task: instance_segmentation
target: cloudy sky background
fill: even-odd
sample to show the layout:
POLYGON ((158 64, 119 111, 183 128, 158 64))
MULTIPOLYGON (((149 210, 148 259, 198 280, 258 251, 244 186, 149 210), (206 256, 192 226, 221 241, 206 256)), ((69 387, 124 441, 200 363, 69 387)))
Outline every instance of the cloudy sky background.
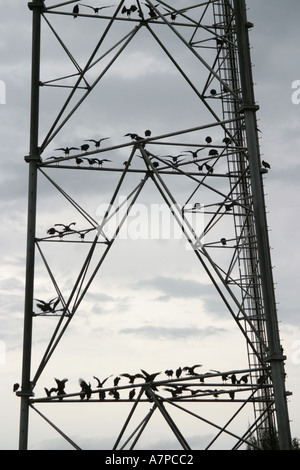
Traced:
MULTIPOLYGON (((221 303, 199 272, 199 266, 192 252, 186 249, 183 240, 153 240, 150 249, 144 240, 120 240, 112 249, 104 265, 104 276, 92 286, 90 296, 83 305, 83 313, 72 325, 41 380, 40 393, 57 375, 69 377, 71 391, 77 391, 77 378, 81 376, 90 380, 93 375, 104 377, 112 373, 133 372, 142 368, 156 371, 200 362, 205 369, 231 369, 245 366, 244 356, 236 358, 236 351, 243 347, 243 340, 233 326, 233 319, 223 318, 221 303), (194 315, 195 310, 200 315, 201 325, 194 315)), ((292 83, 300 78, 299 28, 298 21, 300 8, 297 0, 248 0, 248 16, 255 26, 251 33, 252 56, 256 98, 261 107, 258 113, 262 155, 272 166, 265 181, 266 199, 282 342, 287 358, 287 389, 293 392, 289 405, 293 436, 300 437, 300 417, 297 405, 299 398, 300 332, 297 296, 299 254, 298 245, 299 223, 299 165, 298 161, 300 106, 292 102, 292 83)), ((0 105, 1 119, 1 281, 1 364, 1 421, 8 426, 1 426, 0 449, 14 449, 18 447, 19 402, 12 392, 12 383, 20 381, 21 373, 28 170, 23 158, 29 150, 29 130, 31 43, 31 14, 25 1, 18 0, 8 3, 1 0, 2 13, 0 41, 1 55, 1 79, 6 85, 6 103, 0 105)), ((181 105, 182 96, 181 81, 171 80, 175 72, 167 60, 162 65, 160 52, 147 56, 148 42, 143 41, 137 51, 133 48, 128 51, 132 66, 122 60, 103 85, 103 102, 91 107, 91 114, 86 118, 84 105, 79 117, 74 119, 47 149, 49 157, 55 148, 67 145, 79 145, 83 139, 93 138, 99 131, 103 137, 110 136, 114 143, 124 144, 123 135, 136 129, 140 132, 149 126, 156 135, 194 125, 198 105, 192 94, 185 97, 185 106, 181 105), (124 111, 124 122, 114 120, 119 103, 124 111), (153 86, 155 80, 160 81, 153 96, 153 86), (176 125, 170 124, 170 116, 176 116, 176 125)), ((67 432, 78 428, 78 435, 85 435, 88 448, 104 446, 123 419, 111 420, 109 410, 105 410, 105 427, 91 427, 93 406, 84 406, 84 414, 77 418, 71 406, 62 415, 59 405, 50 410, 53 420, 67 432)), ((52 170, 58 181, 96 217, 97 208, 109 195, 118 175, 110 175, 101 183, 95 200, 93 188, 98 182, 97 172, 78 172, 71 180, 66 180, 67 172, 52 170)), ((49 184, 43 181, 39 188, 41 196, 37 229, 41 236, 68 211, 69 223, 75 214, 49 184), (55 218, 50 217, 55 208, 55 218)), ((68 289, 84 255, 85 246, 78 249, 78 258, 71 260, 65 276, 64 256, 67 249, 64 245, 55 247, 57 257, 53 266, 63 289, 68 289)), ((53 431, 36 416, 31 417, 31 443, 34 448, 59 448, 61 441, 53 431)), ((40 318, 36 331, 33 359, 33 371, 54 327, 53 319, 40 318)), ((50 76, 55 64, 60 63, 64 74, 70 73, 62 55, 57 55, 55 43, 44 42, 46 62, 43 66, 44 76, 50 76)), ((57 108, 57 93, 55 89, 51 95, 42 94, 41 133, 46 129, 57 108)), ((39 263, 36 270, 40 275, 36 289, 49 299, 53 295, 39 263)), ((148 185, 143 196, 145 201, 162 202, 148 185)), ((88 37, 82 36, 78 58, 88 46, 88 37)), ((189 428, 190 422, 181 424, 187 427, 192 442, 198 431, 189 428)), ((162 431, 158 438, 167 446, 167 435, 162 431)), ((51 244, 45 248, 50 259, 54 249, 51 244)), ((205 427, 201 432, 204 442, 210 432, 205 427)), ((121 163, 129 155, 123 152, 117 155, 121 163)), ((126 415, 126 409, 121 407, 119 413, 126 415)), ((59 26, 63 32, 64 20, 59 26)))

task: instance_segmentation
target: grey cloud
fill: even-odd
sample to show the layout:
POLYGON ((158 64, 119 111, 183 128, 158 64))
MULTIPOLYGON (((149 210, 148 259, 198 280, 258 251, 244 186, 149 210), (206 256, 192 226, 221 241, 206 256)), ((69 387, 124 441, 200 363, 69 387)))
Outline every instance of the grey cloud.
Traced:
POLYGON ((210 326, 205 328, 190 327, 174 328, 170 327, 148 326, 143 326, 138 328, 125 328, 119 331, 123 334, 132 335, 149 339, 158 339, 162 340, 166 339, 170 340, 187 339, 195 338, 200 339, 204 339, 210 336, 224 334, 227 330, 210 326))

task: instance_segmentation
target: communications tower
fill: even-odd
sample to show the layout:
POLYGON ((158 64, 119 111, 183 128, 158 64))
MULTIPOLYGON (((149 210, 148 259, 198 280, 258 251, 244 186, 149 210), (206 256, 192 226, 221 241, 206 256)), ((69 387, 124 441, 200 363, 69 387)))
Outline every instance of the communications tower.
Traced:
MULTIPOLYGON (((58 432, 75 449, 82 449, 80 428, 70 433, 61 420, 72 420, 76 413, 96 413, 102 427, 113 420, 117 431, 111 449, 143 448, 143 437, 158 416, 166 424, 178 447, 185 449, 217 449, 223 437, 231 449, 273 447, 278 440, 279 449, 289 449, 291 441, 285 384, 284 357, 280 342, 269 245, 263 183, 270 165, 261 160, 257 119, 258 108, 254 95, 248 30, 253 26, 247 18, 245 0, 120 1, 103 3, 49 0, 34 0, 28 4, 33 22, 30 150, 25 159, 29 169, 28 224, 22 383, 16 394, 21 398, 20 449, 28 449, 29 413, 36 414, 58 432), (180 364, 181 351, 175 345, 170 368, 159 363, 132 371, 145 352, 141 341, 127 371, 112 370, 105 381, 95 377, 79 379, 79 384, 56 377, 52 386, 45 382, 49 368, 67 366, 82 371, 82 363, 88 362, 89 343, 72 345, 81 352, 79 364, 74 364, 60 349, 66 340, 67 350, 74 330, 99 317, 104 294, 92 289, 99 275, 109 269, 109 261, 131 216, 144 194, 149 208, 159 197, 185 241, 185 250, 174 252, 174 257, 192 257, 199 273, 200 297, 212 288, 222 310, 222 319, 230 321, 240 340, 232 344, 238 367, 231 363, 217 370, 215 364, 208 365, 212 354, 204 356, 199 348, 202 363, 180 364), (44 351, 36 349, 35 336, 49 336, 44 351), (102 209, 95 214, 95 198, 102 209)), ((137 256, 131 242, 123 253, 127 266, 119 260, 120 269, 126 268, 133 272, 137 256)), ((167 330, 176 327, 176 317, 167 309, 164 319, 167 330)), ((210 345, 214 358, 223 356, 222 342, 212 341, 210 345)), ((100 343, 105 335, 105 323, 97 322, 93 331, 100 343)), ((192 322, 198 329, 204 319, 197 307, 192 322)), ((137 321, 143 322, 148 314, 146 304, 137 321)), ((119 313, 109 315, 114 326, 119 320, 119 313)), ((102 358, 110 353, 99 346, 102 358)))

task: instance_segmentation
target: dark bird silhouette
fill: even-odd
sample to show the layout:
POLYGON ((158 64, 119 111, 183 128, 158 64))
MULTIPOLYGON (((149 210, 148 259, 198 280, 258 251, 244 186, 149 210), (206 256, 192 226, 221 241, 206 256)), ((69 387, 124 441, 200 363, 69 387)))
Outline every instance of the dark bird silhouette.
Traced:
POLYGON ((119 375, 122 377, 125 377, 129 379, 129 383, 133 384, 136 378, 140 378, 144 379, 145 378, 144 375, 138 373, 133 375, 132 375, 128 373, 124 373, 119 375))
POLYGON ((258 384, 260 385, 264 383, 267 378, 267 376, 265 375, 263 375, 259 377, 257 381, 257 385, 258 384))
POLYGON ((183 13, 187 10, 184 10, 172 11, 166 8, 163 9, 169 13, 172 20, 173 21, 175 21, 178 14, 181 13, 183 13))
POLYGON ((113 7, 115 5, 111 5, 99 7, 95 7, 84 4, 79 3, 81 4, 79 5, 92 9, 96 15, 97 14, 98 14, 100 10, 107 8, 113 7))
POLYGON ((235 392, 234 391, 230 391, 229 394, 230 398, 233 400, 235 396, 235 392))
POLYGON ((205 162, 205 166, 207 170, 209 173, 213 173, 213 167, 206 163, 205 162))
POLYGON ((188 366, 183 367, 183 371, 187 371, 188 375, 197 375, 194 369, 198 367, 202 367, 202 365, 198 364, 195 365, 190 367, 188 366))
POLYGON ((239 383, 244 382, 245 384, 248 383, 248 378, 249 374, 245 374, 247 375, 244 375, 240 378, 239 383))
POLYGON ((128 133, 123 136, 125 137, 129 137, 133 140, 142 140, 142 136, 141 138, 138 134, 134 133, 128 133))
POLYGON ((223 140, 223 144, 224 142, 227 146, 230 142, 231 144, 231 139, 227 137, 226 136, 223 140))
POLYGON ((78 165, 82 163, 83 163, 84 160, 78 157, 77 156, 75 160, 78 165))
POLYGON ((57 384, 57 389, 56 389, 58 397, 59 395, 60 397, 61 395, 60 400, 62 400, 62 395, 66 395, 65 388, 66 382, 69 380, 66 378, 62 379, 62 380, 55 378, 55 380, 57 384))
POLYGON ((208 135, 205 139, 205 140, 207 143, 211 143, 212 142, 212 138, 209 136, 208 135))
POLYGON ((237 383, 237 379, 235 374, 232 374, 231 376, 231 380, 232 384, 236 384, 237 383))
POLYGON ((100 379, 98 377, 94 376, 93 377, 97 382, 97 388, 102 388, 104 384, 112 375, 111 375, 107 377, 102 381, 100 381, 100 379))
POLYGON ((135 12, 137 10, 137 6, 136 5, 132 5, 128 8, 125 6, 122 8, 121 13, 124 14, 126 13, 128 17, 132 14, 131 13, 135 12))
POLYGON ((115 378, 113 384, 114 382, 114 386, 117 386, 121 378, 119 377, 117 377, 115 378))
POLYGON ((104 390, 100 390, 99 393, 99 398, 100 400, 104 400, 106 396, 106 392, 104 390))
POLYGON ((162 372, 154 373, 150 374, 145 371, 146 370, 141 369, 142 373, 144 374, 144 378, 146 381, 147 382, 151 382, 162 372))
MULTIPOLYGON (((143 2, 144 5, 148 7, 149 11, 149 16, 152 18, 156 18, 157 16, 156 12, 155 11, 152 7, 147 4, 143 2)), ((158 5, 159 4, 155 5, 157 7, 158 5)))
POLYGON ((204 149, 205 148, 200 148, 194 151, 190 150, 186 151, 186 153, 191 153, 191 155, 192 155, 194 159, 196 159, 198 155, 198 152, 204 149))
POLYGON ((179 378, 182 372, 182 368, 180 367, 178 368, 177 369, 175 373, 177 378, 179 378))
POLYGON ((81 390, 80 397, 82 401, 85 397, 88 401, 90 399, 92 390, 91 387, 90 382, 89 384, 84 380, 81 377, 79 380, 79 384, 81 388, 81 390))
POLYGON ((67 225, 63 224, 57 224, 53 225, 56 227, 60 226, 63 227, 63 230, 62 230, 64 233, 69 232, 74 232, 73 228, 72 230, 71 227, 72 225, 76 225, 76 222, 74 222, 67 225))
POLYGON ((100 159, 102 160, 98 160, 99 167, 100 166, 102 166, 104 162, 111 162, 111 160, 107 159, 100 159))
POLYGON ((20 387, 19 383, 15 383, 13 386, 13 392, 16 392, 19 388, 20 387))
POLYGON ((152 136, 151 135, 151 130, 147 129, 145 132, 145 136, 148 137, 152 136))
POLYGON ((57 388, 52 387, 50 390, 46 388, 44 388, 44 389, 46 393, 47 397, 49 397, 53 394, 51 393, 57 392, 57 388))
POLYGON ((174 372, 173 370, 169 369, 170 370, 165 370, 165 374, 169 377, 172 377, 174 372))
POLYGON ((99 164, 100 160, 97 158, 86 158, 84 159, 88 161, 90 165, 99 164))
POLYGON ((120 397, 120 395, 118 391, 116 390, 111 390, 110 392, 109 390, 109 395, 113 396, 117 401, 120 397))
POLYGON ((171 396, 176 397, 181 394, 182 394, 182 392, 186 390, 186 386, 172 385, 169 386, 173 388, 164 388, 164 390, 168 391, 173 395, 171 396))
POLYGON ((83 151, 87 152, 87 151, 89 148, 89 144, 85 144, 81 145, 80 149, 83 151))
POLYGON ((263 160, 262 162, 262 166, 267 169, 271 169, 271 167, 269 163, 263 160))
POLYGON ((63 148, 59 148, 54 150, 59 151, 60 151, 60 150, 64 152, 65 155, 69 155, 70 151, 73 150, 79 150, 79 148, 72 147, 68 148, 70 147, 67 147, 63 148))
POLYGON ((77 17, 79 13, 79 5, 75 5, 73 9, 73 15, 74 19, 77 18, 77 17))
POLYGON ((102 141, 109 139, 109 137, 105 138, 102 138, 98 140, 92 139, 85 140, 88 142, 94 142, 95 146, 95 147, 99 148, 101 144, 102 141))
POLYGON ((209 151, 209 155, 211 156, 215 155, 219 155, 218 150, 214 149, 212 149, 209 151))
POLYGON ((226 238, 221 238, 221 240, 220 240, 223 246, 224 244, 224 247, 227 243, 227 242, 226 238))
POLYGON ((55 310, 55 308, 59 302, 59 298, 57 297, 47 302, 39 299, 35 299, 38 303, 37 302, 37 306, 42 312, 47 313, 53 313, 55 310))
POLYGON ((129 392, 129 399, 132 400, 134 398, 136 391, 137 390, 133 389, 129 392))
POLYGON ((51 228, 47 230, 47 232, 48 234, 53 235, 56 233, 61 233, 53 227, 51 227, 51 228))

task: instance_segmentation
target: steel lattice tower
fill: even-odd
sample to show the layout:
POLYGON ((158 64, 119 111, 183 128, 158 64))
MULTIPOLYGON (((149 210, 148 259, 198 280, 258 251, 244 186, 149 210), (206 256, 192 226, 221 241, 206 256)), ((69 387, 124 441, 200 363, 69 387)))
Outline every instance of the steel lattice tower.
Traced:
MULTIPOLYGON (((256 113, 258 108, 254 95, 248 30, 253 26, 247 19, 245 0, 212 0, 197 2, 134 1, 129 4, 123 0, 115 4, 98 8, 73 1, 54 1, 34 0, 28 4, 33 16, 31 115, 30 150, 26 160, 29 170, 28 225, 22 384, 16 395, 21 396, 20 449, 28 449, 29 410, 34 410, 76 448, 81 448, 38 408, 45 403, 66 407, 71 403, 81 406, 88 401, 98 407, 128 405, 128 415, 118 434, 113 449, 134 448, 154 413, 161 413, 183 449, 192 448, 172 414, 173 408, 215 429, 216 434, 206 448, 210 448, 223 434, 234 438, 233 450, 245 445, 261 448, 265 436, 278 436, 280 449, 289 449, 291 441, 285 386, 284 357, 279 336, 264 196, 263 179, 268 170, 261 163, 256 113), (143 372, 138 381, 65 392, 63 386, 45 396, 38 396, 35 391, 40 378, 65 334, 81 312, 81 305, 129 215, 148 182, 152 183, 180 228, 202 271, 206 274, 246 345, 248 363, 246 368, 201 373, 195 369, 178 376, 150 377, 143 372), (134 133, 118 142, 66 148, 59 154, 50 153, 71 135, 74 115, 89 114, 88 100, 103 84, 107 75, 133 42, 145 34, 164 55, 166 61, 181 78, 199 110, 194 117, 195 124, 173 129, 158 135, 134 133), (80 184, 82 174, 95 178, 103 185, 109 180, 111 194, 99 223, 69 192, 67 183, 74 177, 80 184), (36 230, 40 202, 43 216, 57 211, 58 207, 42 202, 37 190, 47 184, 61 196, 70 209, 70 219, 65 226, 54 225, 42 234, 36 230), (52 260, 60 256, 62 243, 64 247, 71 246, 70 257, 77 257, 78 244, 86 250, 75 281, 67 286, 61 282, 61 274, 52 269, 52 260), (49 316, 56 322, 48 347, 32 372, 33 323, 45 321, 49 316), (76 41, 83 42, 82 51, 88 44, 83 35, 77 37, 73 30, 75 25, 86 24, 96 39, 94 48, 79 59, 71 52, 76 41), (53 53, 53 44, 47 49, 49 36, 54 37, 56 47, 65 54, 65 68, 58 70, 59 66, 41 70, 43 55, 53 53), (220 407, 234 403, 238 406, 223 426, 211 414, 209 419, 201 414, 201 405, 220 407), (35 303, 35 299, 43 297, 37 279, 43 268, 54 293, 52 301, 35 303), (231 431, 231 426, 246 407, 251 408, 252 422, 245 423, 241 432, 231 431), (126 435, 137 408, 147 406, 146 414, 130 435, 126 435), (54 119, 41 129, 40 121, 56 107, 54 119), (75 213, 87 224, 79 229, 70 223, 75 213), (50 111, 41 101, 41 90, 53 100, 50 111), (123 398, 122 392, 138 391, 135 400, 123 398), (175 191, 182 183, 185 190, 183 201, 175 191), (116 220, 112 234, 105 229, 116 220), (198 216, 204 221, 199 231, 198 216), (122 204, 118 198, 127 191, 122 204), (45 51, 41 49, 44 30, 44 43, 45 51), (125 162, 118 157, 121 151, 125 162)), ((102 103, 97 112, 111 116, 102 103)), ((184 101, 173 104, 181 112, 184 101)))

